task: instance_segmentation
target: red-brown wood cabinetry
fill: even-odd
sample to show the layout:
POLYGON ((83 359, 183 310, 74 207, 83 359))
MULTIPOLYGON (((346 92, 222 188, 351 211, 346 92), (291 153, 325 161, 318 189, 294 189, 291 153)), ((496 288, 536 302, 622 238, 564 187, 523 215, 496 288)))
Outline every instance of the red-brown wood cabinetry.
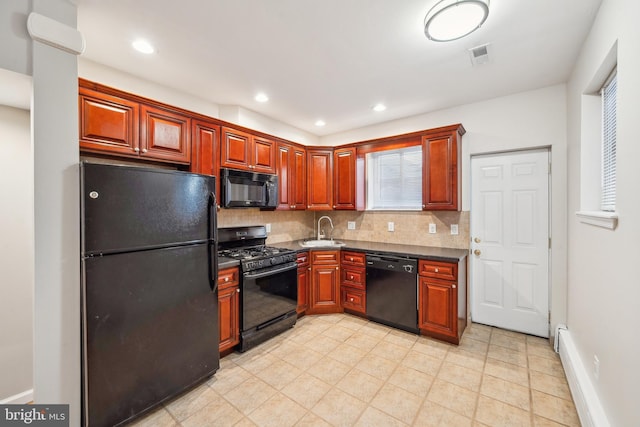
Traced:
POLYGON ((434 129, 422 137, 423 161, 423 210, 461 210, 461 168, 459 164, 461 156, 461 138, 465 131, 461 125, 450 126, 450 127, 434 129))
POLYGON ((309 252, 297 253, 297 258, 298 268, 297 272, 298 276, 298 297, 297 312, 298 316, 304 315, 308 307, 309 303, 310 279, 310 273, 311 269, 309 261, 309 252))
POLYGON ((332 210, 333 204, 333 149, 307 149, 307 210, 332 210))
POLYGON ((340 259, 341 261, 340 269, 341 275, 341 302, 344 309, 360 315, 366 315, 366 274, 365 263, 366 257, 364 253, 347 251, 341 251, 340 259))
MULTIPOLYGON (((207 175, 216 176, 216 197, 220 198, 219 150, 220 126, 207 121, 192 119, 191 138, 192 148, 190 172, 207 175)), ((220 205, 220 199, 216 202, 220 205)))
POLYGON ((341 311, 340 298, 339 259, 339 255, 340 251, 311 251, 311 280, 308 314, 336 313, 341 311))
POLYGON ((306 209, 306 154, 304 148, 300 148, 291 144, 279 143, 276 162, 279 188, 278 195, 278 210, 302 210, 306 209))
POLYGON ((253 135, 250 133, 227 127, 222 127, 221 132, 221 145, 220 149, 221 157, 221 167, 231 168, 263 173, 275 173, 276 163, 276 146, 275 141, 265 138, 253 135))
POLYGON ((141 156, 147 156, 155 159, 168 161, 176 163, 190 164, 191 143, 189 136, 190 118, 183 115, 171 111, 142 104, 140 110, 141 117, 140 130, 141 147, 140 152, 141 156))
POLYGON ((231 349, 240 342, 239 313, 239 291, 239 267, 220 270, 218 274, 218 300, 219 334, 220 334, 219 349, 220 353, 231 349))
POLYGON ((354 146, 350 148, 344 148, 336 149, 333 154, 334 198, 333 209, 340 210, 356 210, 356 150, 354 146))
POLYGON ((458 344, 467 323, 466 266, 466 258, 458 263, 426 260, 419 260, 418 316, 419 320, 419 330, 424 334, 453 343, 458 344))

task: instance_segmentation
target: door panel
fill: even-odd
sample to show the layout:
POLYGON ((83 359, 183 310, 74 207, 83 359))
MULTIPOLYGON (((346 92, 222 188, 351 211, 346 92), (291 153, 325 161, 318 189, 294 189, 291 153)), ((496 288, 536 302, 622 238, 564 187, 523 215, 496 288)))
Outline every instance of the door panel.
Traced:
POLYGON ((471 226, 472 248, 471 262, 472 292, 471 315, 473 321, 546 337, 549 333, 548 315, 549 305, 549 177, 548 173, 549 153, 545 150, 539 150, 472 157, 471 226))

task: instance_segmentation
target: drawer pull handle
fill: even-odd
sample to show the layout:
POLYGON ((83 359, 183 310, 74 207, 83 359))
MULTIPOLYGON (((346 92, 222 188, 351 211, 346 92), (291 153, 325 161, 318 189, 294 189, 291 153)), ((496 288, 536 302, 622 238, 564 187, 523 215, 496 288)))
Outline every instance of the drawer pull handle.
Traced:
POLYGON ((435 271, 437 274, 439 272, 439 268, 435 268, 434 272, 435 271))
POLYGON ((350 257, 350 261, 354 261, 353 257, 350 257))

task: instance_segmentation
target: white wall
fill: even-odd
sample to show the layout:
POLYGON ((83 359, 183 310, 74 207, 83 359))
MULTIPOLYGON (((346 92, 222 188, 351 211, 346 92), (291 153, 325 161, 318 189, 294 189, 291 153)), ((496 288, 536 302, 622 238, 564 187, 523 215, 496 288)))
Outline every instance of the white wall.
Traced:
POLYGON ((31 400, 33 384, 33 295, 34 279, 33 214, 33 153, 31 145, 30 122, 30 111, 0 105, 0 151, 8 161, 4 162, 0 172, 0 199, 2 203, 0 210, 0 234, 2 241, 0 248, 0 326, 0 340, 2 344, 0 350, 0 401, 9 400, 13 403, 25 403, 31 400))
POLYGON ((306 145, 316 145, 320 139, 314 135, 284 123, 239 106, 219 105, 211 101, 188 94, 132 75, 82 57, 79 61, 79 76, 86 79, 158 101, 194 112, 226 121, 245 127, 306 145))
POLYGON ((569 199, 568 214, 569 255, 568 262, 568 315, 567 324, 587 372, 612 426, 629 426, 640 425, 640 412, 637 399, 637 388, 640 383, 640 340, 637 332, 640 316, 637 306, 640 299, 640 288, 636 268, 640 253, 638 242, 640 238, 640 169, 637 164, 640 156, 637 127, 640 110, 640 27, 637 20, 640 15, 640 2, 624 0, 604 0, 593 27, 580 55, 568 86, 568 195, 569 199), (581 133, 582 95, 616 40, 618 44, 617 198, 618 227, 613 231, 581 223, 573 213, 581 209, 581 174, 599 174, 598 170, 581 170, 581 144, 590 139, 581 133), (597 380, 593 374, 593 358, 595 354, 600 360, 600 374, 597 380))
POLYGON ((566 322, 566 259, 567 255, 566 228, 566 85, 557 85, 550 87, 516 94, 388 122, 339 134, 321 137, 321 145, 335 145, 406 133, 458 123, 462 123, 467 132, 462 139, 462 207, 464 211, 470 210, 470 160, 472 155, 495 152, 540 147, 551 147, 552 162, 551 217, 552 246, 551 281, 551 325, 553 330, 556 324, 566 322))

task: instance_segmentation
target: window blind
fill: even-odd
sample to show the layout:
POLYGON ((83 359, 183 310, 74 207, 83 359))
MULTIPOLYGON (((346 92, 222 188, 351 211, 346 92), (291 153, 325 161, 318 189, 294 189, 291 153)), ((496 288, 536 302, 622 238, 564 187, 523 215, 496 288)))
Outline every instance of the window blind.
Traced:
POLYGON ((617 90, 617 74, 615 70, 606 82, 602 89, 601 95, 602 101, 602 127, 603 131, 602 140, 602 178, 601 209, 604 211, 615 211, 616 199, 616 124, 617 90))
POLYGON ((422 205, 422 150, 420 145, 406 148, 369 153, 366 158, 367 166, 367 210, 420 210, 422 205))

